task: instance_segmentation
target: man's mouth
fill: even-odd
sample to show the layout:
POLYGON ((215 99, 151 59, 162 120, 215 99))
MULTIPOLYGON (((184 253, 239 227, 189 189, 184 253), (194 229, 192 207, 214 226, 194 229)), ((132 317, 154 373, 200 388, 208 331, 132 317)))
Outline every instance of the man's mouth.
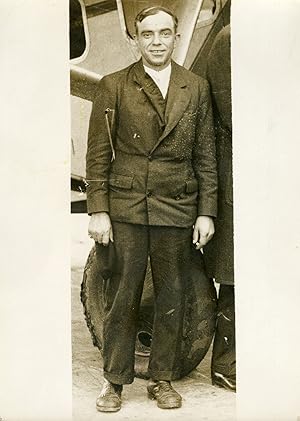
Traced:
POLYGON ((157 55, 155 54, 160 55, 162 54, 166 51, 163 50, 150 50, 151 54, 154 54, 157 55))

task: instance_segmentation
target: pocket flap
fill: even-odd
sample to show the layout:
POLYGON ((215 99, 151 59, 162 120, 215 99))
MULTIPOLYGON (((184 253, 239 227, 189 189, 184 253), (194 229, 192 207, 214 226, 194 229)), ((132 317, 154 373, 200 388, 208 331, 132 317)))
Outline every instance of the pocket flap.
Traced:
POLYGON ((133 178, 132 176, 127 176, 121 175, 111 174, 109 180, 109 185, 114 187, 126 189, 130 189, 132 188, 133 178))
POLYGON ((195 179, 191 180, 189 180, 185 183, 186 185, 186 193, 192 193, 198 191, 198 181, 195 179))

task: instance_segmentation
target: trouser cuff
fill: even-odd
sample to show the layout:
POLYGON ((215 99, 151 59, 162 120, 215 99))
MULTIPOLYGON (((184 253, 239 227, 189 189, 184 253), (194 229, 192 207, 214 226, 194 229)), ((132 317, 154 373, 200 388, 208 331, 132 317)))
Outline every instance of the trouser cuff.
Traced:
POLYGON ((110 382, 111 383, 122 385, 125 384, 129 384, 133 383, 134 379, 134 377, 133 375, 125 374, 116 374, 105 372, 104 373, 104 378, 110 382))
POLYGON ((176 380, 180 378, 181 377, 181 373, 178 369, 178 371, 162 371, 148 370, 150 377, 151 378, 155 380, 163 380, 167 381, 176 380))

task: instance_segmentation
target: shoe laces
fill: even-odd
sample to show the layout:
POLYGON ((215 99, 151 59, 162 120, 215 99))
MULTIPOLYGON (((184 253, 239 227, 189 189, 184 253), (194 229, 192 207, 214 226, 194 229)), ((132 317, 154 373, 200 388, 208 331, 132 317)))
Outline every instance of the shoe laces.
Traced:
POLYGON ((119 396, 121 395, 122 389, 122 385, 114 384, 109 382, 105 382, 103 389, 103 392, 101 393, 102 397, 104 395, 108 396, 110 395, 115 396, 116 394, 119 396))
POLYGON ((167 393, 171 392, 172 393, 176 393, 172 386, 171 386, 170 382, 166 381, 158 381, 155 387, 155 390, 158 391, 158 390, 162 392, 163 393, 167 393))

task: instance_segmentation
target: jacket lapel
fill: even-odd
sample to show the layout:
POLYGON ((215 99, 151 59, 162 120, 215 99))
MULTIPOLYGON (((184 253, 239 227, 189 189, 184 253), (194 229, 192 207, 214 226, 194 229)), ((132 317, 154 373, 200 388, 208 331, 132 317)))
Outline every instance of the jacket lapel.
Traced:
POLYGON ((134 72, 133 79, 137 85, 137 89, 144 92, 149 101, 161 119, 163 124, 165 120, 165 115, 164 111, 165 107, 162 104, 164 100, 161 96, 162 103, 160 103, 157 91, 159 91, 151 77, 147 75, 145 71, 141 60, 136 63, 134 68, 134 72))
POLYGON ((155 150, 162 141, 173 129, 177 124, 189 104, 191 97, 191 93, 187 83, 185 80, 184 73, 179 65, 172 61, 172 68, 166 104, 165 114, 163 114, 163 108, 157 103, 157 94, 155 94, 155 84, 150 77, 147 76, 144 70, 142 60, 139 60, 134 67, 134 72, 133 79, 137 85, 137 89, 143 91, 158 114, 163 122, 165 121, 166 123, 164 130, 162 134, 152 149, 151 153, 155 150))
POLYGON ((169 87, 168 92, 165 116, 166 125, 164 130, 161 136, 158 141, 153 148, 151 152, 158 147, 161 142, 173 129, 177 124, 187 107, 189 103, 191 98, 191 94, 180 67, 176 63, 172 61, 172 69, 169 87))

